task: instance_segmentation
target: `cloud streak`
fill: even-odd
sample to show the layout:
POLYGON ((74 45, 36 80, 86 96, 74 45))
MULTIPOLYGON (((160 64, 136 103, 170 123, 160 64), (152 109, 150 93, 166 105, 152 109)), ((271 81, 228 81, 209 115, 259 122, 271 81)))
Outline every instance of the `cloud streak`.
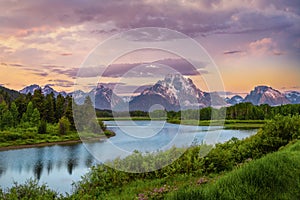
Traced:
POLYGON ((238 50, 235 50, 231 51, 224 51, 223 54, 225 55, 238 54, 244 52, 239 50, 238 50))

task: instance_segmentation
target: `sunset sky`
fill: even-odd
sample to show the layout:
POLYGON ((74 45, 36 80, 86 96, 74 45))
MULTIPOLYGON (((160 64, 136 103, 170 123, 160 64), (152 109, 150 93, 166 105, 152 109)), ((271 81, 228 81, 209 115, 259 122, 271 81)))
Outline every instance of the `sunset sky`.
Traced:
MULTIPOLYGON (((281 91, 300 90, 300 0, 294 0, 205 0, 201 1, 191 0, 154 0, 112 1, 96 0, 92 1, 80 0, 25 0, 0 0, 0 84, 6 87, 18 90, 29 84, 37 84, 41 85, 50 84, 57 90, 72 91, 77 71, 92 50, 100 43, 114 35, 132 29, 146 27, 158 27, 171 29, 182 33, 192 38, 204 47, 218 68, 224 83, 225 90, 232 94, 239 94, 243 95, 258 85, 268 85, 281 91)), ((129 69, 130 64, 163 60, 164 64, 176 65, 173 61, 177 58, 164 52, 159 53, 147 51, 137 52, 114 61, 114 69, 110 70, 102 81, 108 83, 114 83, 120 80, 115 73, 129 69)), ((200 89, 206 90, 201 81, 201 75, 191 73, 188 66, 183 61, 182 65, 173 67, 193 80, 200 89)), ((136 81, 140 78, 131 76, 131 81, 122 84, 129 86, 143 83, 136 81)), ((205 76, 206 70, 204 65, 201 74, 205 76)))

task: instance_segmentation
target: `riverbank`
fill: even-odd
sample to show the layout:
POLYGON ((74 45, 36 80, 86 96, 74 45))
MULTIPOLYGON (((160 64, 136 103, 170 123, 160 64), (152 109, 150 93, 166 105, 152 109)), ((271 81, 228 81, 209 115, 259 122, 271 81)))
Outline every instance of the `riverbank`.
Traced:
POLYGON ((158 118, 142 117, 102 117, 97 119, 100 121, 131 121, 129 120, 138 121, 145 121, 156 120, 154 121, 166 120, 166 118, 158 118))
POLYGON ((170 119, 166 121, 169 123, 186 125, 203 126, 224 126, 225 129, 258 129, 262 127, 266 122, 266 120, 200 120, 184 120, 174 119, 170 119))
POLYGON ((81 143, 83 142, 79 139, 77 140, 73 140, 61 141, 51 142, 47 142, 32 144, 15 145, 9 146, 0 147, 0 151, 13 150, 27 148, 43 147, 45 146, 62 145, 67 145, 81 143))
MULTIPOLYGON (((60 145, 69 145, 83 142, 93 142, 102 140, 111 137, 115 136, 115 133, 109 130, 106 130, 104 134, 101 135, 89 133, 81 133, 80 135, 76 132, 71 132, 66 135, 63 135, 59 136, 55 134, 44 134, 40 135, 40 134, 35 135, 35 138, 20 139, 8 141, 0 142, 0 151, 19 149, 26 148, 30 148, 47 146, 60 145)), ((10 133, 13 134, 15 133, 10 133)))
MULTIPOLYGON (((185 119, 181 120, 177 119, 167 119, 168 124, 169 123, 176 124, 188 125, 201 126, 224 126, 225 129, 258 129, 262 127, 266 122, 268 120, 200 120, 192 120, 194 119, 189 120, 185 119)), ((139 117, 131 117, 133 118, 127 117, 117 117, 115 118, 111 117, 107 117, 105 118, 98 118, 99 121, 126 121, 130 120, 137 121, 143 121, 156 120, 154 121, 166 120, 166 118, 159 118, 139 117)))

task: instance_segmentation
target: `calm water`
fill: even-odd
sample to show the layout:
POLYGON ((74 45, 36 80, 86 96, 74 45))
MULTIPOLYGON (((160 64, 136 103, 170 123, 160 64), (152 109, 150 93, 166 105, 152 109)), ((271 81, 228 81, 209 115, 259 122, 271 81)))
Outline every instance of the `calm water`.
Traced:
POLYGON ((59 145, 44 147, 4 151, 0 151, 0 186, 3 188, 11 187, 13 182, 24 183, 26 179, 33 178, 37 179, 42 183, 46 183, 51 188, 61 193, 72 192, 72 183, 80 180, 82 175, 86 174, 89 170, 91 166, 97 164, 96 160, 89 152, 97 153, 96 157, 102 161, 109 160, 119 157, 123 157, 129 155, 133 150, 137 150, 145 152, 167 149, 173 146, 183 146, 190 145, 192 141, 202 142, 203 140, 207 143, 219 142, 223 142, 235 137, 240 139, 255 134, 257 130, 224 130, 219 127, 215 127, 211 129, 209 127, 181 126, 157 121, 157 122, 141 121, 134 122, 134 125, 126 121, 112 122, 106 122, 109 129, 113 130, 116 134, 116 136, 101 142, 86 144, 64 145, 59 145), (212 138, 207 136, 216 136, 212 138))

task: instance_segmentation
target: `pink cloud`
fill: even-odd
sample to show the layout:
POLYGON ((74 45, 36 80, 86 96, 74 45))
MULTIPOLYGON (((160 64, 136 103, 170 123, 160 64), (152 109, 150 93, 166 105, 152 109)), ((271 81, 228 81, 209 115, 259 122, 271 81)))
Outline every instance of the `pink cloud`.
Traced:
POLYGON ((256 55, 260 56, 267 55, 282 55, 283 53, 278 47, 277 43, 271 38, 262 38, 262 39, 254 41, 249 44, 249 49, 250 53, 256 55))

